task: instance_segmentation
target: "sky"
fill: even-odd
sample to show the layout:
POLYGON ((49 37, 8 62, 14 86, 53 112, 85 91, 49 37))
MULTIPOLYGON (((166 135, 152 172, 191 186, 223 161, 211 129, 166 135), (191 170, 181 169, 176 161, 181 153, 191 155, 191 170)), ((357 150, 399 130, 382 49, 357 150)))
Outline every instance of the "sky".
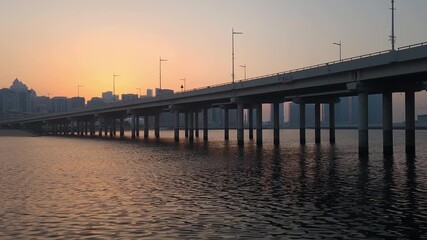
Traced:
MULTIPOLYGON (((244 34, 235 35, 235 70, 237 79, 244 79, 244 68, 238 66, 246 64, 247 78, 338 60, 339 48, 333 42, 342 42, 342 54, 344 58, 390 49, 391 45, 389 39, 391 28, 390 0, 148 0, 0 0, 0 88, 9 87, 17 77, 40 95, 77 97, 78 85, 82 85, 79 92, 87 100, 113 88, 113 74, 117 74, 115 87, 116 94, 131 93, 138 94, 141 87, 143 95, 146 89, 159 87, 159 58, 168 59, 162 63, 162 87, 179 91, 185 77, 187 89, 231 82, 231 28, 244 34)), ((426 21, 427 0, 396 0, 396 46, 398 47, 427 41, 426 21)), ((427 113, 427 95, 425 91, 416 96, 416 114, 427 113)), ((395 104, 398 108, 394 115, 395 119, 402 116, 402 94, 394 94, 395 104)))

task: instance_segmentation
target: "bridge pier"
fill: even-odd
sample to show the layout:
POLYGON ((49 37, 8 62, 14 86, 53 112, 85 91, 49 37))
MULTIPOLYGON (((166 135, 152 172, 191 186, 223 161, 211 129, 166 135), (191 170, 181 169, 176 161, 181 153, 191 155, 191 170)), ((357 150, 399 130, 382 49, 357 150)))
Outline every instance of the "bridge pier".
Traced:
POLYGON ((104 118, 104 124, 103 122, 104 128, 104 135, 107 136, 108 136, 108 118, 104 118))
POLYGON ((315 104, 315 143, 317 144, 321 143, 320 119, 320 104, 321 103, 317 102, 315 104))
POLYGON ((175 123, 174 134, 174 138, 175 142, 179 142, 179 123, 180 125, 179 117, 180 119, 180 114, 178 110, 175 110, 175 123))
POLYGON ((206 141, 208 140, 208 108, 204 108, 203 111, 203 140, 206 141))
POLYGON ((189 136, 189 131, 188 127, 189 119, 189 114, 186 110, 184 113, 184 124, 185 138, 188 138, 189 136))
POLYGON ((135 115, 136 125, 136 137, 140 138, 139 137, 139 115, 135 115))
POLYGON ((224 110, 224 138, 225 140, 229 140, 229 110, 230 109, 226 108, 224 110))
POLYGON ((244 131, 243 126, 244 122, 243 119, 243 115, 244 107, 242 103, 238 103, 240 104, 237 104, 237 136, 238 146, 243 146, 244 144, 244 131))
POLYGON ((72 119, 70 125, 71 125, 70 132, 71 136, 74 136, 75 135, 74 128, 74 123, 75 123, 72 119))
POLYGON ((194 141, 194 114, 195 113, 191 112, 189 114, 189 141, 192 142, 194 141))
POLYGON ((329 103, 329 140, 331 144, 334 144, 336 140, 335 139, 335 103, 331 102, 333 103, 329 103))
POLYGON ((149 127, 148 129, 149 123, 149 116, 146 112, 146 114, 144 114, 144 139, 148 139, 149 135, 149 127))
POLYGON ((84 122, 84 135, 87 136, 88 134, 88 122, 86 119, 84 122))
POLYGON ((383 96, 383 155, 386 156, 392 156, 393 154, 393 135, 392 116, 393 118, 392 111, 392 93, 390 92, 384 92, 382 98, 383 96))
POLYGON ((113 118, 113 136, 116 136, 116 131, 117 133, 116 129, 117 131, 116 126, 116 120, 117 119, 113 118))
POLYGON ((160 123, 160 113, 156 112, 155 115, 155 138, 158 139, 160 138, 160 128, 159 130, 160 126, 159 127, 160 123))
POLYGON ((261 147, 263 139, 262 132, 262 104, 257 104, 256 107, 256 144, 261 147))
POLYGON ((99 137, 103 137, 102 136, 103 129, 104 119, 100 117, 99 120, 99 127, 98 132, 99 130, 98 135, 99 137))
POLYGON ((250 106, 248 110, 248 116, 249 138, 250 140, 254 139, 254 118, 252 106, 250 106))
POLYGON ((195 126, 195 137, 198 138, 199 138, 199 113, 197 110, 194 114, 195 119, 194 120, 195 124, 194 122, 195 126))
POLYGON ((360 157, 364 157, 368 156, 369 152, 368 128, 368 93, 366 92, 361 92, 358 94, 359 126, 359 155, 360 157))
POLYGON ((415 95, 413 91, 409 91, 405 92, 405 150, 407 155, 414 156, 415 154, 415 95))
POLYGON ((304 145, 305 143, 306 145, 306 122, 305 115, 306 117, 305 110, 305 103, 300 103, 299 105, 300 109, 299 113, 300 117, 300 137, 300 144, 304 145))
POLYGON ((274 102, 273 105, 273 121, 274 141, 274 145, 279 145, 280 143, 280 135, 279 114, 279 104, 278 102, 274 102))
POLYGON ((132 120, 132 127, 131 134, 131 138, 134 139, 136 138, 136 116, 134 113, 131 118, 132 120))
MULTIPOLYGON (((92 118, 91 123, 91 131, 90 135, 93 136, 95 135, 95 120, 96 119, 92 118)), ((67 128, 68 130, 68 125, 67 128)))
POLYGON ((114 125, 115 120, 116 119, 112 118, 110 120, 110 137, 112 138, 114 135, 114 130, 115 132, 114 127, 115 123, 114 125))
POLYGON ((123 117, 120 117, 120 138, 123 138, 125 136, 125 132, 124 121, 123 117))

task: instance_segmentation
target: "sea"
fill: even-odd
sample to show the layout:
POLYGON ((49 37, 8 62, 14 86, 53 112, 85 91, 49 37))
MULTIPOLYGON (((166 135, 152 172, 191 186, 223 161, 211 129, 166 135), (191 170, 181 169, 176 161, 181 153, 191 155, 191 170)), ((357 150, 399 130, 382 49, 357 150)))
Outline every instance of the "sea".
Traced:
POLYGON ((223 140, 223 130, 209 130, 209 141, 203 142, 202 134, 192 143, 185 139, 182 131, 179 144, 173 141, 173 131, 161 130, 160 140, 153 139, 154 133, 150 131, 150 139, 131 140, 129 131, 124 139, 104 137, 100 138, 83 136, 0 137, 0 239, 250 239, 427 239, 427 130, 416 131, 416 157, 406 157, 403 130, 394 130, 394 157, 384 158, 382 151, 382 130, 369 130, 370 153, 368 158, 358 158, 358 130, 336 130, 336 144, 328 143, 328 130, 322 130, 322 143, 314 144, 314 131, 307 129, 307 145, 299 145, 299 130, 280 130, 281 146, 274 146, 272 130, 263 130, 264 144, 260 147, 245 134, 245 145, 238 148, 235 131, 230 131, 230 141, 223 140))

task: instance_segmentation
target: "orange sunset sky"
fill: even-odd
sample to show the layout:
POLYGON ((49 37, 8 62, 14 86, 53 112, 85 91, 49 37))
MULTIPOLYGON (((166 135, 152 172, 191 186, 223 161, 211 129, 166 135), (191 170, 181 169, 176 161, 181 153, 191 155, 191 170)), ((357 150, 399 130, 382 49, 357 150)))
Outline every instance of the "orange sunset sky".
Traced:
MULTIPOLYGON (((187 78, 187 89, 222 83, 231 81, 231 28, 244 33, 235 37, 236 69, 236 79, 242 79, 245 71, 239 65, 247 64, 247 77, 253 77, 335 60, 339 58, 338 46, 331 43, 341 41, 343 58, 390 49, 389 37, 391 30, 390 1, 386 0, 233 0, 58 0, 0 0, 0 88, 9 87, 14 79, 18 78, 41 95, 73 97, 77 95, 77 85, 83 85, 79 94, 87 99, 112 89, 112 73, 121 75, 116 79, 116 93, 138 93, 137 88, 147 89, 159 87, 159 57, 167 59, 162 65, 162 87, 179 91, 183 78, 187 78)), ((427 33, 425 29, 427 0, 396 0, 396 31, 398 47, 427 41, 427 33)), ((425 92, 417 94, 417 113, 427 113, 427 98, 425 92)), ((395 94, 395 105, 403 105, 400 94, 395 94)), ((402 114, 397 109, 395 117, 402 114)))

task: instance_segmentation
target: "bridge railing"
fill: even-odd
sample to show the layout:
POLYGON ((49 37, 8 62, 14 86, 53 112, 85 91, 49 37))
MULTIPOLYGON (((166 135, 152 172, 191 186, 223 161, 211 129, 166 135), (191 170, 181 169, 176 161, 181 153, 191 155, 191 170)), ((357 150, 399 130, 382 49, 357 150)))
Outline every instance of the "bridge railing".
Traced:
POLYGON ((419 43, 406 46, 400 47, 397 49, 400 50, 407 49, 421 46, 426 45, 427 45, 427 42, 421 42, 423 43, 419 43))

